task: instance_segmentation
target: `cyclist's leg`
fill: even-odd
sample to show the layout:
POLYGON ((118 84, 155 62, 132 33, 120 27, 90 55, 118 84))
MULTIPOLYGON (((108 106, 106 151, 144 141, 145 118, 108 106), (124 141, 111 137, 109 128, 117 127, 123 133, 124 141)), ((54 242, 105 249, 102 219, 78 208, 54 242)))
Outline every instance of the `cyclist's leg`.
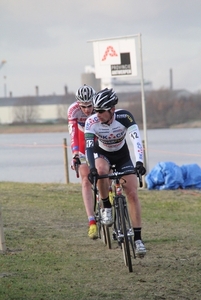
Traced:
MULTIPOLYGON (((112 213, 112 208, 111 203, 109 200, 109 179, 107 178, 103 179, 98 180, 97 184, 100 195, 102 202, 103 207, 102 207, 101 211, 102 223, 106 225, 107 226, 111 226, 113 222, 112 213)), ((110 170, 110 164, 107 158, 102 155, 95 155, 95 162, 97 170, 99 175, 108 174, 110 170)))
POLYGON ((125 176, 126 183, 124 185, 124 189, 127 196, 129 211, 131 222, 133 226, 134 233, 134 237, 135 251, 136 255, 141 258, 145 256, 146 252, 146 249, 142 241, 141 234, 141 206, 138 198, 137 187, 137 179, 136 175, 132 174, 133 175, 129 175, 125 176))
MULTIPOLYGON (((138 197, 138 187, 137 176, 134 174, 130 174, 122 177, 126 180, 121 180, 122 186, 125 192, 129 206, 129 211, 131 222, 133 227, 141 227, 141 208, 140 203, 138 197)), ((135 169, 132 161, 128 152, 129 151, 125 151, 125 157, 118 162, 116 166, 117 171, 121 172, 128 171, 135 171, 135 169)))
POLYGON ((130 217, 132 225, 134 228, 141 227, 141 207, 140 202, 138 196, 137 188, 138 188, 137 178, 135 174, 131 174, 131 175, 124 176, 124 177, 126 181, 127 182, 123 183, 123 187, 126 194, 129 206, 129 209, 130 217))
MULTIPOLYGON (((136 255, 140 257, 142 257, 146 254, 146 250, 143 243, 141 239, 141 207, 140 202, 138 196, 138 186, 137 177, 134 173, 130 175, 124 176, 122 177, 126 180, 125 181, 122 185, 126 194, 128 203, 129 213, 134 232, 134 238, 136 255)), ((120 166, 120 171, 126 170, 130 170, 134 168, 131 160, 128 160, 128 161, 120 166)))
MULTIPOLYGON (((110 169, 110 165, 108 160, 103 156, 100 156, 95 159, 95 164, 99 175, 108 174, 110 169)), ((109 194, 109 182, 108 178, 106 178, 104 179, 98 180, 97 185, 98 185, 98 189, 101 197, 103 199, 107 198, 109 194)))
POLYGON ((91 184, 88 179, 89 169, 84 156, 81 156, 81 164, 79 167, 79 171, 81 179, 82 187, 82 195, 85 208, 89 223, 89 230, 88 234, 90 238, 94 239, 97 238, 97 232, 95 219, 94 214, 94 201, 92 193, 91 184))
POLYGON ((81 166, 80 164, 79 170, 81 178, 82 184, 82 195, 86 211, 88 217, 94 215, 94 202, 91 188, 91 184, 88 179, 89 169, 88 165, 86 164, 82 164, 81 166))

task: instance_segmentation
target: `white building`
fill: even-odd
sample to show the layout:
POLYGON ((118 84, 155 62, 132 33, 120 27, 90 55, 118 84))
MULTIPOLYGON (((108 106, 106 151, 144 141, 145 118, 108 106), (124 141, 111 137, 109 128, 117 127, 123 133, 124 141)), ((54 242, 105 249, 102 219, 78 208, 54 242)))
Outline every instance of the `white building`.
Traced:
POLYGON ((75 101, 75 96, 72 94, 66 94, 68 95, 58 96, 55 95, 51 96, 37 96, 5 98, 0 98, 0 124, 26 123, 31 122, 39 122, 43 123, 48 122, 55 122, 61 120, 67 120, 67 110, 70 104, 75 101))

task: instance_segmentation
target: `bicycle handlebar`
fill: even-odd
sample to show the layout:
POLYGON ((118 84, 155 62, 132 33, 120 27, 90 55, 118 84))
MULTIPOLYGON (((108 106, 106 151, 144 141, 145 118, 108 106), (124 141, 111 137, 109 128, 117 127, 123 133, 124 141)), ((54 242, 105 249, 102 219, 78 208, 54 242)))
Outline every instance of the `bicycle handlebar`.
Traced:
POLYGON ((115 172, 107 174, 99 175, 99 174, 96 176, 98 180, 99 179, 107 178, 112 179, 119 179, 123 176, 125 175, 136 174, 136 171, 125 171, 123 172, 115 172))
POLYGON ((110 179, 119 179, 124 176, 126 175, 135 174, 136 174, 139 179, 139 186, 142 187, 143 185, 142 180, 142 176, 135 168, 134 172, 133 170, 131 171, 117 172, 117 171, 112 173, 100 175, 95 176, 95 181, 97 181, 99 179, 109 178, 110 179))

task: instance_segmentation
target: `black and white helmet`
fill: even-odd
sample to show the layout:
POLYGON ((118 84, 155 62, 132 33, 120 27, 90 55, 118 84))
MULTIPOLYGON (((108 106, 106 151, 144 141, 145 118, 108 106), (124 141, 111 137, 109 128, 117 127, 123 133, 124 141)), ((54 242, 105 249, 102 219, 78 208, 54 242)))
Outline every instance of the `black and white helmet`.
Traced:
POLYGON ((77 99, 77 102, 82 103, 92 102, 94 94, 96 93, 94 89, 92 87, 85 84, 79 88, 76 92, 75 98, 77 99))
POLYGON ((109 110, 118 103, 118 98, 115 92, 111 89, 106 88, 96 93, 93 99, 94 109, 97 110, 109 110))

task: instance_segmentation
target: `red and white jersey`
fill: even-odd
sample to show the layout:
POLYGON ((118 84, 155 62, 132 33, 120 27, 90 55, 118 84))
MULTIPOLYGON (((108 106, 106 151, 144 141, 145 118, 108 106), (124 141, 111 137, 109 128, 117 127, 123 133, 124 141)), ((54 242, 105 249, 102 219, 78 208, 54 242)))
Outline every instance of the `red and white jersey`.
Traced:
POLYGON ((76 102, 74 102, 74 103, 70 105, 68 110, 67 115, 68 123, 69 133, 71 137, 71 148, 73 153, 78 152, 82 153, 84 156, 85 152, 85 144, 84 129, 86 120, 88 117, 82 111, 78 103, 76 102))

